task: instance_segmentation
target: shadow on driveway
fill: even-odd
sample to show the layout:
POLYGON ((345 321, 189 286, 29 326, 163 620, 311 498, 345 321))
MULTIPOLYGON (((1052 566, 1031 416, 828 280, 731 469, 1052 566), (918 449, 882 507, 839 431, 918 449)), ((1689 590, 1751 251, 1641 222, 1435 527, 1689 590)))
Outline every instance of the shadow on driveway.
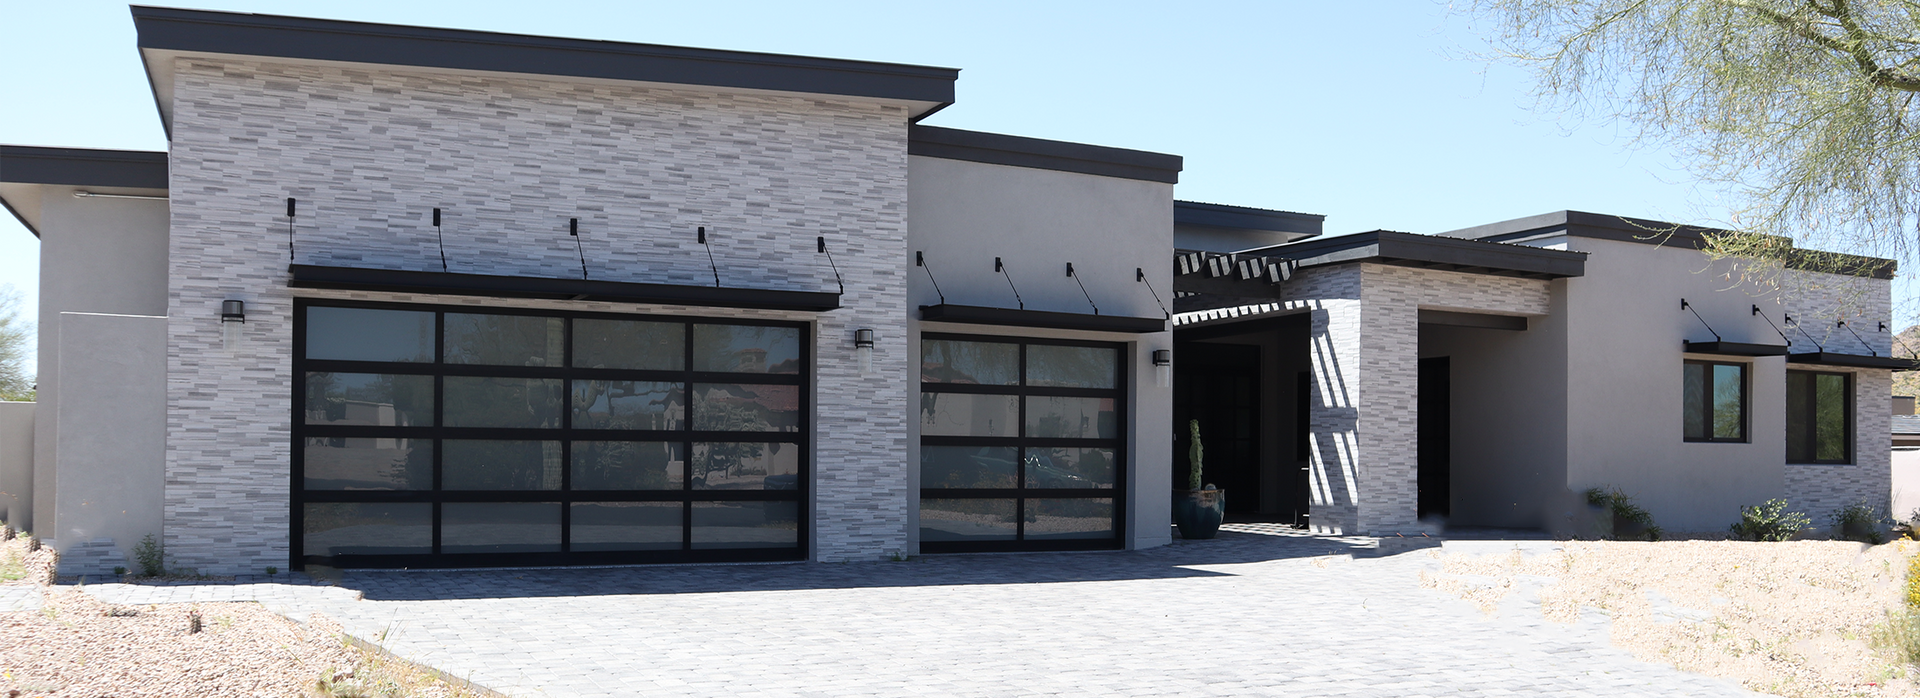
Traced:
POLYGON ((934 555, 898 562, 738 564, 470 570, 355 570, 345 572, 340 585, 363 592, 365 600, 402 601, 764 591, 1170 579, 1228 575, 1190 567, 1250 563, 1352 553, 1373 548, 1373 538, 1316 536, 1273 525, 1229 525, 1214 541, 1187 541, 1176 538, 1171 545, 1139 551, 934 555))

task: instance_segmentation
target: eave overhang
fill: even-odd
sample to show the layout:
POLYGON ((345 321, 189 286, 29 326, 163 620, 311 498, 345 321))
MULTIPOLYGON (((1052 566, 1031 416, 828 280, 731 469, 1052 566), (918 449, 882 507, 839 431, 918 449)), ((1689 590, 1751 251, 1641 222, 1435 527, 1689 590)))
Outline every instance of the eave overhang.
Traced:
POLYGON ((1073 313, 944 304, 920 306, 922 321, 1021 327, 1029 327, 1139 334, 1166 331, 1168 323, 1165 318, 1151 318, 1073 313))
POLYGON ((1905 358, 1864 355, 1843 354, 1824 352, 1795 353, 1787 355, 1788 364, 1817 365, 1858 368, 1888 369, 1896 371, 1907 371, 1920 370, 1920 361, 1905 358))
MULTIPOLYGON (((1444 237, 1513 243, 1563 236, 1615 241, 1696 250, 1706 249, 1708 236, 1729 232, 1722 229, 1677 224, 1638 218, 1565 210, 1441 233, 1444 237)), ((1896 260, 1809 250, 1790 250, 1784 260, 1787 268, 1880 279, 1891 279, 1897 270, 1896 260)), ((1781 242, 1790 246, 1792 241, 1782 238, 1781 242)))
POLYGON ((836 59, 304 18, 272 15, 133 6, 132 11, 140 47, 163 123, 171 131, 174 58, 186 56, 226 56, 398 66, 434 70, 471 71, 845 97, 903 104, 910 119, 919 119, 952 103, 958 69, 836 59))
POLYGON ((1584 276, 1586 253, 1392 231, 1373 231, 1363 233, 1313 239, 1246 251, 1239 254, 1283 257, 1294 260, 1299 268, 1361 262, 1525 278, 1546 279, 1584 276))
POLYGON ((1084 174, 1171 184, 1177 183, 1184 162, 1180 156, 1111 147, 922 125, 909 128, 908 155, 1084 174))
POLYGON ((289 266, 289 286, 295 288, 512 298, 527 298, 622 303, 820 312, 840 308, 839 293, 530 277, 374 269, 294 264, 289 266))
POLYGON ((1790 349, 1785 345, 1758 344, 1721 341, 1703 342, 1695 342, 1683 340, 1683 351, 1687 353, 1750 357, 1787 356, 1790 349))
POLYGON ((0 203, 34 235, 39 236, 39 192, 41 187, 83 187, 103 193, 165 196, 168 185, 166 152, 110 150, 9 145, 0 145, 0 203))

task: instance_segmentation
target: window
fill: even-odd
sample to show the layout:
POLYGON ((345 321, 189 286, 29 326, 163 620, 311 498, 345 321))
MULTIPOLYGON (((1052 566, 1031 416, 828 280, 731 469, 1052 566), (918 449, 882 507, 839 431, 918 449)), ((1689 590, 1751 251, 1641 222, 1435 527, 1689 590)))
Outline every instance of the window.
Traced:
POLYGON ((294 564, 369 567, 803 559, 805 489, 808 485, 805 327, 796 323, 302 301, 297 309, 292 519, 294 564))
POLYGON ((922 340, 920 536, 927 552, 1120 548, 1124 466, 1124 391, 1120 345, 1078 342, 1054 342, 928 334, 922 340))
POLYGON ((1787 435, 1786 440, 1787 462, 1809 464, 1843 464, 1851 462, 1852 407, 1851 374, 1789 370, 1786 374, 1787 435))
POLYGON ((1686 361, 1684 365, 1684 437, 1686 441, 1707 442, 1747 442, 1747 365, 1740 363, 1701 361, 1686 361))

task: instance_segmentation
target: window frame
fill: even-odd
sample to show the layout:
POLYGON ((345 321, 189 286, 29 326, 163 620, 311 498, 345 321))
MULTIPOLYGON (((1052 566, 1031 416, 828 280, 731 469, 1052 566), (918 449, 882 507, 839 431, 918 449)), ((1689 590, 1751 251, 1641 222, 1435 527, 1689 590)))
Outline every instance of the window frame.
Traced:
POLYGON ((1682 425, 1683 441, 1689 443, 1751 443, 1752 437, 1750 415, 1753 364, 1743 362, 1702 359, 1683 359, 1682 400, 1682 425), (1733 438, 1713 436, 1714 414, 1713 379, 1715 366, 1736 366, 1740 372, 1740 391, 1739 410, 1740 436, 1733 438), (1684 365, 1700 365, 1706 368, 1703 372, 1706 382, 1703 387, 1702 416, 1707 433, 1706 437, 1692 437, 1685 434, 1685 420, 1686 414, 1684 365))
MULTIPOLYGON (((1843 412, 1844 420, 1843 441, 1843 457, 1836 460, 1823 460, 1816 458, 1805 460, 1793 460, 1791 450, 1786 450, 1785 463, 1792 465, 1851 465, 1855 463, 1856 419, 1856 373, 1840 371, 1824 371, 1791 368, 1786 371, 1789 382, 1794 374, 1805 374, 1816 378, 1820 376, 1840 376, 1843 380, 1843 412)), ((1814 418, 1819 412, 1817 383, 1809 390, 1805 407, 1808 411, 1807 427, 1810 452, 1817 455, 1819 451, 1818 426, 1814 418)), ((1787 391, 1783 389, 1783 399, 1789 416, 1784 426, 1791 431, 1791 411, 1796 408, 1785 396, 1787 391)), ((1789 431, 1787 438, 1793 437, 1789 431)))
POLYGON ((809 554, 814 425, 812 328, 809 323, 745 318, 561 310, 557 309, 295 298, 294 302, 291 399, 289 569, 315 564, 346 568, 451 567, 805 560, 809 554), (433 376, 433 426, 380 426, 305 424, 307 372, 325 372, 433 376), (307 359, 307 308, 331 307, 434 312, 433 357, 429 363, 307 359), (305 485, 305 445, 308 438, 407 438, 433 442, 431 490, 306 490, 305 485), (309 555, 305 551, 305 507, 311 503, 431 503, 432 536, 430 553, 309 555), (447 362, 445 355, 446 313, 537 316, 563 319, 563 360, 560 366, 509 366, 447 362), (461 439, 559 441, 562 482, 558 490, 449 490, 442 487, 446 441, 461 439), (443 553, 442 548, 443 504, 535 502, 559 504, 560 552, 443 553), (561 382, 561 426, 554 428, 445 427, 445 382, 450 377, 558 378, 561 382), (676 382, 682 385, 682 421, 677 430, 574 429, 573 380, 676 382), (571 544, 573 503, 681 502, 681 546, 679 550, 574 551, 571 544), (607 441, 667 442, 679 446, 684 470, 678 490, 577 490, 572 488, 574 443, 607 441), (573 368, 576 319, 601 319, 682 324, 682 366, 676 370, 573 368), (696 443, 778 443, 800 449, 794 490, 696 490, 691 473, 696 443), (797 374, 694 371, 694 325, 776 326, 798 330, 797 374), (696 431, 694 427, 696 385, 792 385, 798 392, 798 427, 793 431, 696 431), (696 502, 793 501, 797 515, 794 546, 775 548, 694 548, 692 542, 696 502))
POLYGON ((1018 384, 994 385, 925 382, 915 375, 920 394, 934 393, 1019 396, 1017 421, 1020 425, 1019 436, 919 436, 920 446, 976 446, 1017 448, 1014 488, 919 488, 919 499, 1013 499, 1016 522, 1014 540, 985 541, 920 541, 921 551, 929 553, 1124 549, 1126 538, 1129 451, 1126 446, 1132 431, 1127 408, 1130 391, 1129 350, 1128 343, 996 335, 922 332, 919 347, 931 340, 1016 344, 1018 384), (1088 397, 1113 399, 1115 431, 1113 439, 1033 437, 1026 436, 1028 397, 1088 397), (1079 388, 1027 385, 1028 346, 1068 346, 1113 349, 1116 354, 1114 388, 1079 388), (1100 448, 1113 450, 1114 482, 1113 488, 1050 488, 1026 487, 1026 448, 1100 448), (1063 539, 1026 539, 1026 501, 1035 499, 1111 499, 1113 510, 1113 536, 1105 538, 1063 539))

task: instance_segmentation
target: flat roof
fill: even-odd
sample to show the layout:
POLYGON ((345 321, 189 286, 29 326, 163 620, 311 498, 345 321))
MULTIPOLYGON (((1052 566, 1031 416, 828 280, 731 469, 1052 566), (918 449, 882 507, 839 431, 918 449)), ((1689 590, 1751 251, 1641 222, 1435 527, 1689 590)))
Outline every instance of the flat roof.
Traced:
MULTIPOLYGON (((1563 210, 1440 233, 1445 237, 1515 243, 1540 238, 1561 235, 1700 250, 1706 247, 1706 234, 1728 232, 1722 229, 1678 224, 1654 220, 1569 210, 1563 210)), ((1810 250, 1796 250, 1787 261, 1787 267, 1890 280, 1897 268, 1895 260, 1810 250)))
POLYGON ((915 124, 909 130, 908 152, 912 155, 1087 174, 1174 184, 1183 168, 1181 156, 1110 147, 922 125, 915 124))
POLYGON ((1202 227, 1301 234, 1301 239, 1322 234, 1325 215, 1294 212, 1201 202, 1175 200, 1174 205, 1174 221, 1177 226, 1198 226, 1202 227))
POLYGON ((910 118, 918 119, 952 103, 959 69, 812 57, 306 18, 261 14, 206 11, 135 5, 131 9, 141 50, 162 118, 170 130, 172 94, 172 57, 187 55, 225 55, 402 66, 435 69, 599 79, 861 98, 906 104, 910 118))
POLYGON ((1294 260, 1300 268, 1323 265, 1365 262, 1473 273, 1544 279, 1584 276, 1585 253, 1479 240, 1453 238, 1393 231, 1377 230, 1294 242, 1241 252, 1238 256, 1271 256, 1294 260))
POLYGON ((72 186, 96 188, 120 193, 164 194, 168 186, 167 153, 160 152, 8 145, 0 144, 0 204, 35 235, 39 235, 39 188, 45 186, 72 186))

